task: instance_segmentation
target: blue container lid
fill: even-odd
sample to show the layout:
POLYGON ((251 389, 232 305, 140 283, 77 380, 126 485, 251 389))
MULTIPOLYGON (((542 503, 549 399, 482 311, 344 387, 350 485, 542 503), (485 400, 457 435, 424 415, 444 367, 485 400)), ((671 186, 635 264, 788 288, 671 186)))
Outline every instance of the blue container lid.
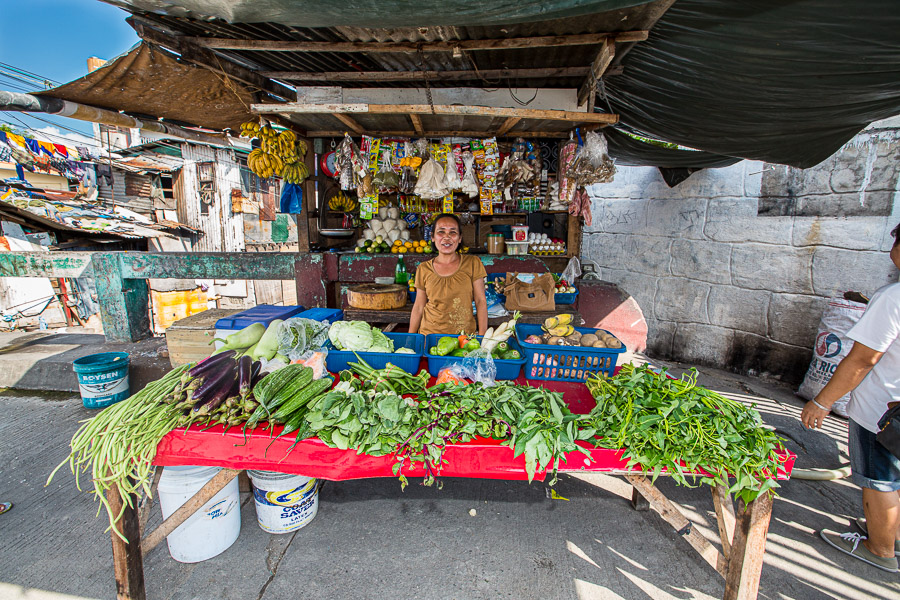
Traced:
POLYGON ((215 328, 221 330, 239 330, 255 323, 261 323, 267 326, 274 320, 279 319, 283 320, 296 315, 304 310, 304 306, 283 306, 267 305, 263 304, 252 308, 218 320, 215 325, 215 328))
POLYGON ((310 308, 294 316, 313 320, 333 322, 343 320, 343 310, 332 308, 310 308))

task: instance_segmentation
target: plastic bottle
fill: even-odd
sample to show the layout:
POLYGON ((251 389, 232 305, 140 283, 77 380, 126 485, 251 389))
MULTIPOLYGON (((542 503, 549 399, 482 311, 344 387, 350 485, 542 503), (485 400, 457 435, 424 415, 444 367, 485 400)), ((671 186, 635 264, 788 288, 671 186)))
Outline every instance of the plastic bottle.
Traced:
POLYGON ((395 270, 395 283, 397 284, 406 285, 409 279, 409 276, 402 256, 399 256, 397 264, 395 270))

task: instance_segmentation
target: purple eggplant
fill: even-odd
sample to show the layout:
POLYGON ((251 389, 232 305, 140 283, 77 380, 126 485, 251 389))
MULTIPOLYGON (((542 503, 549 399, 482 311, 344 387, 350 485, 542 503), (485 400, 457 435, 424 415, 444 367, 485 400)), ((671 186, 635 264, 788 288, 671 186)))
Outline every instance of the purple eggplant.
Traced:
POLYGON ((232 377, 230 381, 224 382, 222 386, 214 391, 205 403, 202 404, 197 410, 200 415, 206 415, 210 414, 214 411, 228 398, 237 392, 238 386, 238 382, 236 378, 232 377))
POLYGON ((238 378, 239 388, 238 393, 243 400, 250 392, 252 388, 252 367, 253 363, 252 358, 248 355, 243 355, 239 361, 238 368, 238 378))
POLYGON ((229 350, 224 352, 205 358, 189 371, 190 376, 193 378, 197 377, 206 372, 217 367, 219 364, 228 359, 233 359, 235 355, 235 350, 229 350))
POLYGON ((207 401, 215 391, 220 391, 222 387, 230 388, 232 383, 236 382, 236 368, 237 364, 233 361, 230 361, 226 364, 221 365, 221 370, 210 372, 203 378, 203 383, 191 395, 191 399, 194 403, 194 407, 199 407, 207 401))

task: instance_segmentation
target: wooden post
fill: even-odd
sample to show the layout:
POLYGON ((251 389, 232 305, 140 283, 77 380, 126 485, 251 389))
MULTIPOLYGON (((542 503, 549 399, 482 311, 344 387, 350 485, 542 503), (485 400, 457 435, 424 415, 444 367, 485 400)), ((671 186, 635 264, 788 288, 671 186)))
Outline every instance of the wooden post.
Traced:
POLYGON ((730 556, 731 548, 731 544, 734 536, 735 526, 735 519, 733 503, 731 499, 726 486, 722 485, 711 486, 711 491, 717 519, 717 523, 722 546, 722 553, 726 559, 730 556))
POLYGON ((650 504, 648 500, 640 493, 636 487, 632 487, 632 505, 635 511, 646 511, 650 509, 650 504))
POLYGON ((124 279, 118 253, 93 253, 90 258, 93 268, 95 285, 100 299, 100 312, 105 336, 109 342, 135 342, 150 335, 150 323, 148 309, 149 286, 146 279, 124 279))
POLYGON ((314 207, 316 190, 315 175, 315 171, 316 167, 315 162, 316 156, 313 147, 313 140, 309 139, 304 139, 307 143, 307 152, 304 158, 304 162, 311 175, 302 183, 303 199, 302 209, 299 214, 294 215, 297 228, 298 245, 297 252, 302 253, 307 253, 310 251, 309 216, 311 207, 314 207))
POLYGON ((648 500, 650 504, 660 515, 666 521, 687 541, 708 564, 724 575, 717 567, 724 562, 719 559, 720 552, 705 538, 681 512, 676 505, 667 498, 643 475, 629 475, 624 476, 629 483, 648 500))
POLYGON ((765 549, 766 537, 773 507, 773 493, 767 492, 745 506, 742 501, 738 501, 738 520, 727 568, 725 590, 723 600, 753 600, 757 598, 765 549))
POLYGON ((131 507, 123 500, 118 485, 112 485, 107 494, 107 499, 113 514, 122 513, 116 525, 119 530, 130 542, 126 543, 115 532, 111 532, 113 559, 118 600, 145 600, 144 578, 140 536, 140 528, 136 497, 131 497, 131 507))

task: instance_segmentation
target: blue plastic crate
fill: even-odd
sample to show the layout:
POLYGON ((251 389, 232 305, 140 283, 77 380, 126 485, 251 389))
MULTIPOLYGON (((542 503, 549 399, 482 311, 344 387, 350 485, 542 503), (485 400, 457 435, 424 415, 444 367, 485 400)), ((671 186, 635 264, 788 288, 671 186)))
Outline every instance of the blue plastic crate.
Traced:
MULTIPOLYGON (((574 304, 578 295, 578 289, 573 293, 556 293, 554 296, 554 302, 559 305, 569 305, 574 304)), ((501 277, 505 278, 506 274, 504 273, 493 273, 487 275, 487 284, 492 285, 495 280, 501 277)), ((506 296, 500 292, 495 292, 501 303, 505 304, 506 300, 506 296)))
POLYGON ((262 304, 252 308, 218 320, 215 325, 216 330, 239 330, 255 323, 261 323, 267 326, 274 320, 279 319, 283 320, 295 316, 304 310, 304 306, 279 306, 262 304))
MULTIPOLYGON (((540 325, 528 324, 517 324, 515 331, 525 353, 525 377, 530 380, 545 380, 579 382, 584 381, 595 374, 602 373, 609 376, 613 375, 619 355, 626 351, 624 344, 619 349, 583 347, 579 346, 563 346, 544 344, 534 344, 523 342, 530 335, 541 335, 543 332, 540 325)), ((575 330, 583 334, 594 333, 597 329, 576 327, 575 330)))
POLYGON ((402 347, 413 349, 415 354, 401 353, 357 352, 336 350, 330 340, 326 344, 327 351, 326 364, 328 371, 335 373, 348 368, 348 362, 357 362, 360 357, 374 369, 384 369, 389 362, 413 375, 417 373, 424 352, 425 336, 421 334, 399 333, 387 332, 386 336, 393 341, 395 350, 402 347))
POLYGON ((337 321, 343 320, 343 310, 331 308, 312 308, 293 316, 301 318, 305 318, 318 321, 326 321, 330 323, 337 321))
MULTIPOLYGON (((447 337, 459 337, 445 334, 430 334, 425 337, 425 349, 429 373, 436 377, 444 367, 465 361, 465 357, 440 356, 428 354, 428 350, 437 343, 440 338, 447 337)), ((517 350, 523 358, 516 360, 494 359, 497 380, 511 380, 517 378, 525 361, 522 347, 511 337, 507 342, 511 348, 517 350)), ((484 336, 477 336, 480 343, 484 336)))

